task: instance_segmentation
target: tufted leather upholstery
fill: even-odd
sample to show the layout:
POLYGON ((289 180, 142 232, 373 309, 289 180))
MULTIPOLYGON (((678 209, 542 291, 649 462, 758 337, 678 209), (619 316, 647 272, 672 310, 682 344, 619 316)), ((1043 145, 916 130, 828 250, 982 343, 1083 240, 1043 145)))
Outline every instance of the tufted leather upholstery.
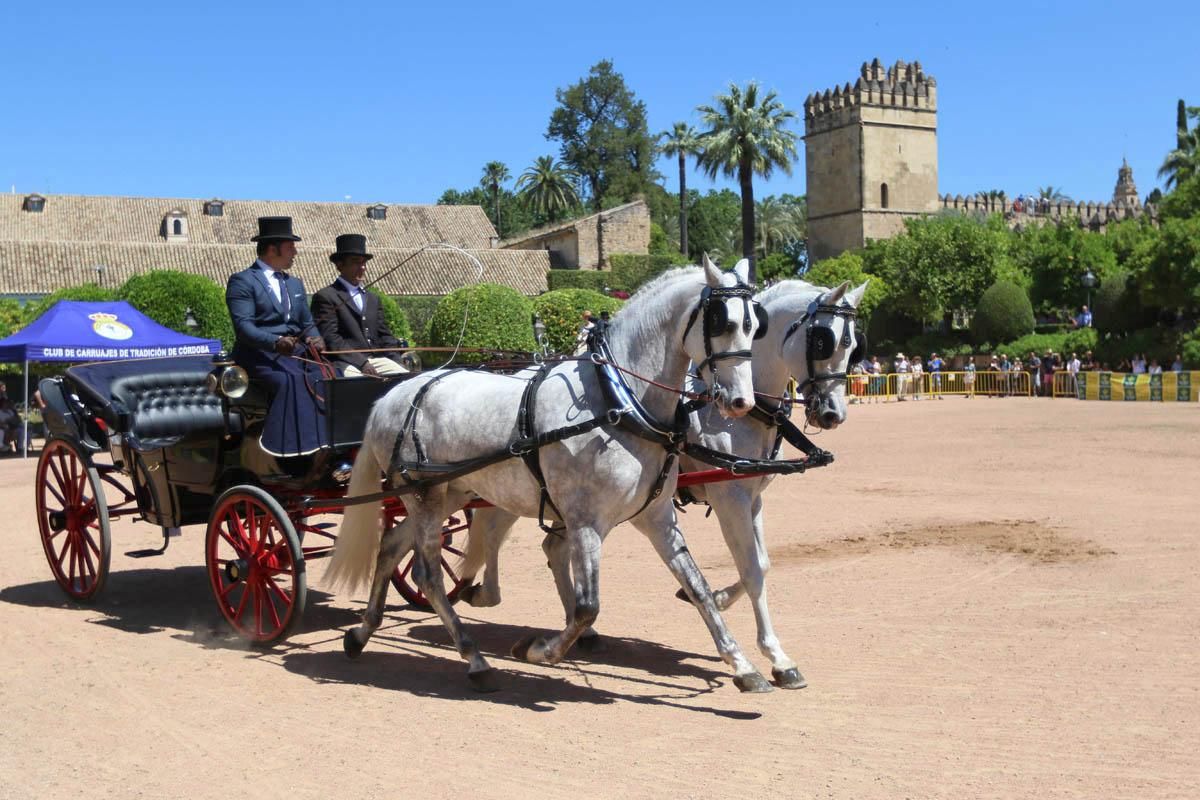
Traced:
POLYGON ((226 425, 221 399, 209 391, 206 382, 207 372, 164 372, 122 377, 111 384, 112 396, 130 411, 129 437, 134 446, 145 449, 163 446, 186 435, 201 433, 223 433, 226 425))

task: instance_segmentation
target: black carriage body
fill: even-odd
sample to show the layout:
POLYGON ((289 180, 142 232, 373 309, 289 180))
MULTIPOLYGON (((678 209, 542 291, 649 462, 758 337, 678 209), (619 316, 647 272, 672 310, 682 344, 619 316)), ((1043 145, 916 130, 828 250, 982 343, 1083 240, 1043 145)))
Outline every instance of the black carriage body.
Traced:
POLYGON ((241 398, 232 401, 211 391, 209 377, 215 362, 206 356, 86 364, 68 369, 64 377, 44 380, 40 386, 46 405, 45 418, 51 435, 74 441, 91 453, 109 451, 115 467, 130 478, 141 516, 152 523, 168 528, 207 522, 216 497, 235 483, 278 488, 283 494, 302 493, 308 483, 336 485, 329 473, 361 440, 371 405, 400 379, 340 378, 324 382, 318 389, 325 394, 331 448, 320 462, 327 468, 319 475, 290 473, 260 448, 257 437, 268 408, 267 398, 255 386, 241 398))

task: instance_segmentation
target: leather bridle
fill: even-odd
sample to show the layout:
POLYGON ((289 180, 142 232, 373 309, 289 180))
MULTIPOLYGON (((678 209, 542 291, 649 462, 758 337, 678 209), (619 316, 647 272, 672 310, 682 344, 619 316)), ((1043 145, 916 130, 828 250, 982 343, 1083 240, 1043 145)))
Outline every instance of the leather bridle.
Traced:
POLYGON ((702 372, 707 366, 712 376, 714 388, 717 383, 715 366, 718 361, 732 359, 750 359, 753 353, 749 349, 714 352, 712 342, 714 336, 732 333, 732 327, 728 320, 728 310, 725 304, 728 299, 741 299, 743 303, 743 315, 741 326, 744 333, 750 334, 752 315, 757 318, 760 327, 755 332, 755 338, 760 338, 766 333, 767 317, 765 310, 753 299, 754 291, 752 287, 740 282, 733 287, 705 287, 697 304, 690 315, 682 337, 685 341, 697 318, 701 318, 705 352, 705 359, 695 367, 695 372, 703 381, 702 372))
POLYGON ((845 319, 840 345, 844 349, 850 349, 856 340, 851 331, 851 322, 857 318, 857 309, 844 300, 840 305, 823 304, 818 297, 799 318, 790 324, 781 342, 781 348, 801 327, 805 328, 805 340, 806 378, 797 388, 796 393, 805 396, 806 404, 811 410, 815 398, 829 393, 828 389, 822 391, 820 387, 834 381, 846 380, 847 372, 833 372, 817 375, 815 365, 816 361, 829 361, 837 350, 834 344, 837 340, 830 324, 818 324, 818 316, 824 313, 845 319), (815 387, 811 397, 806 391, 809 386, 815 387))

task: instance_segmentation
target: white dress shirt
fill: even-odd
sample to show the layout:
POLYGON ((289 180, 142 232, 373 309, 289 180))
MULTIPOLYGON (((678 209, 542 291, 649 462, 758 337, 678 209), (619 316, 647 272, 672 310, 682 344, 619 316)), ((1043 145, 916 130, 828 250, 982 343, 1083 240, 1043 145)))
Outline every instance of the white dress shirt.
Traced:
POLYGON ((364 311, 365 305, 365 291, 362 287, 350 283, 339 275, 338 280, 348 292, 360 314, 364 311))

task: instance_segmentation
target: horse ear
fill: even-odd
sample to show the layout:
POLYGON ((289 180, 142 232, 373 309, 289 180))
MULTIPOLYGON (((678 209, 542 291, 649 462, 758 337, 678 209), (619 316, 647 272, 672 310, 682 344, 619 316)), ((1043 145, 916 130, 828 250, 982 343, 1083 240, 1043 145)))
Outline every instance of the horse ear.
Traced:
POLYGON ((861 303, 861 302, 869 283, 869 279, 862 284, 846 293, 845 298, 849 302, 857 309, 861 303))
POLYGON ((719 268, 711 261, 706 252, 702 256, 702 263, 705 273, 706 280, 708 285, 714 287, 718 287, 722 285, 721 276, 722 274, 719 268))
POLYGON ((835 288, 827 292, 821 299, 821 304, 833 306, 838 304, 842 299, 850 286, 849 281, 845 281, 835 288))
POLYGON ((733 269, 733 271, 739 282, 744 284, 749 282, 749 272, 750 264, 748 259, 743 258, 737 262, 733 269))

